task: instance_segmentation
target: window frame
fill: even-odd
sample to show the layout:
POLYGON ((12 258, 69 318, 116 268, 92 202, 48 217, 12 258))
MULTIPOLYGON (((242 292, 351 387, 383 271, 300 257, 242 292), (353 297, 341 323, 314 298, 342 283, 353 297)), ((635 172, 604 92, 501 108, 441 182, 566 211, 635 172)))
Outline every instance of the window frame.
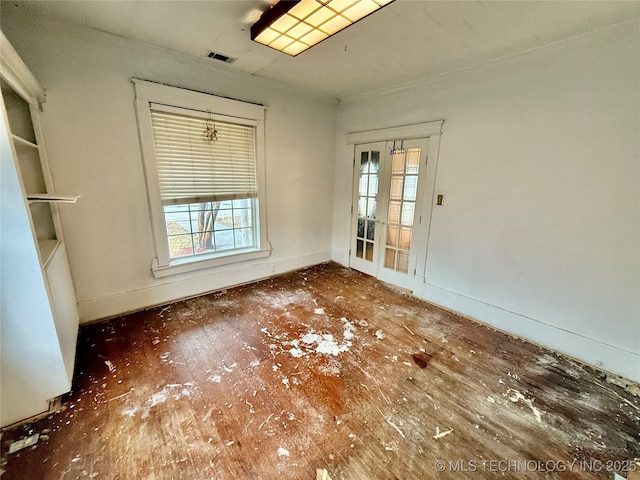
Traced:
POLYGON ((264 128, 265 106, 235 100, 204 93, 133 78, 139 138, 141 147, 155 253, 151 267, 154 276, 159 278, 182 273, 268 257, 272 250, 267 237, 266 219, 265 170, 265 139, 264 128), (151 103, 164 105, 180 109, 203 111, 211 111, 213 115, 228 117, 235 122, 256 126, 256 172, 258 188, 256 226, 258 244, 256 248, 244 249, 240 252, 233 250, 171 259, 169 249, 164 210, 161 199, 156 163, 151 118, 151 103))

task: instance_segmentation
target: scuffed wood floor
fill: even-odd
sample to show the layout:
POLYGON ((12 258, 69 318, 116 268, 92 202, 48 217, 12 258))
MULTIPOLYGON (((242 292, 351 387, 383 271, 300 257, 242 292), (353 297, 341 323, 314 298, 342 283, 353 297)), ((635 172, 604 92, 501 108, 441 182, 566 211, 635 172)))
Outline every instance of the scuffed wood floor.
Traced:
POLYGON ((64 398, 64 410, 37 422, 10 430, 3 435, 4 479, 314 479, 316 469, 326 469, 333 480, 348 479, 570 478, 574 479, 613 478, 607 467, 622 469, 639 453, 640 400, 618 387, 605 383, 600 373, 574 361, 470 321, 389 288, 371 277, 329 263, 245 286, 83 327, 80 335, 76 374, 72 393, 64 398), (31 432, 43 434, 37 447, 6 455, 8 443, 31 432))

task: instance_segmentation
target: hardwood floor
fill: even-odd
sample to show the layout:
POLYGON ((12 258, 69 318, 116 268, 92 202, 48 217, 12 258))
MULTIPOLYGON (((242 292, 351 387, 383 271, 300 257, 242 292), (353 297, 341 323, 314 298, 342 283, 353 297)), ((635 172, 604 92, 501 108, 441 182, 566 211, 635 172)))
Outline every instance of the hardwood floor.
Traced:
POLYGON ((629 460, 640 456, 640 398, 604 381, 599 372, 552 352, 488 328, 398 292, 372 278, 333 264, 325 264, 249 285, 82 327, 73 391, 63 399, 64 410, 39 421, 5 432, 2 439, 5 479, 315 479, 317 469, 325 469, 332 479, 570 478, 575 479, 613 478, 607 467, 623 470, 629 460), (7 456, 7 445, 31 432, 42 434, 38 445, 7 456))

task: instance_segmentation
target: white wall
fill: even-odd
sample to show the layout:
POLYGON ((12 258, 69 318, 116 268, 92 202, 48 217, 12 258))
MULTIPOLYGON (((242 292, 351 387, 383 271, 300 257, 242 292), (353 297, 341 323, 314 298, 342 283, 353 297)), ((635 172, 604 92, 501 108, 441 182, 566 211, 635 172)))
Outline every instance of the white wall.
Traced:
POLYGON ((346 262, 349 245, 349 216, 352 148, 347 147, 345 133, 440 119, 445 119, 437 170, 435 194, 444 194, 444 205, 433 209, 430 238, 416 240, 427 252, 426 283, 416 282, 414 292, 431 301, 640 382, 640 52, 639 24, 632 23, 508 59, 399 89, 343 101, 338 114, 337 151, 334 192, 333 259, 346 262))
POLYGON ((1 28, 48 93, 42 120, 55 188, 58 193, 83 195, 77 204, 63 209, 61 216, 82 322, 88 321, 248 281, 330 259, 336 110, 337 102, 263 80, 190 58, 30 13, 24 7, 3 6, 1 28), (144 176, 134 108, 134 89, 130 77, 141 78, 266 105, 267 221, 269 237, 273 250, 268 259, 157 280, 149 268, 154 254, 144 176))

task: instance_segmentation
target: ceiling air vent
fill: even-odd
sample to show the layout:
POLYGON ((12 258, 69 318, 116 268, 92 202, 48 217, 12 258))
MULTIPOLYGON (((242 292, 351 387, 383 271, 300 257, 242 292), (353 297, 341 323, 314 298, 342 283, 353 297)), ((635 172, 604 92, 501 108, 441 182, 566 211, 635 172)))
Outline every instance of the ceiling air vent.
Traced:
POLYGON ((231 57, 214 52, 210 52, 207 54, 207 58, 208 58, 220 61, 226 63, 230 64, 234 62, 236 59, 231 57))

